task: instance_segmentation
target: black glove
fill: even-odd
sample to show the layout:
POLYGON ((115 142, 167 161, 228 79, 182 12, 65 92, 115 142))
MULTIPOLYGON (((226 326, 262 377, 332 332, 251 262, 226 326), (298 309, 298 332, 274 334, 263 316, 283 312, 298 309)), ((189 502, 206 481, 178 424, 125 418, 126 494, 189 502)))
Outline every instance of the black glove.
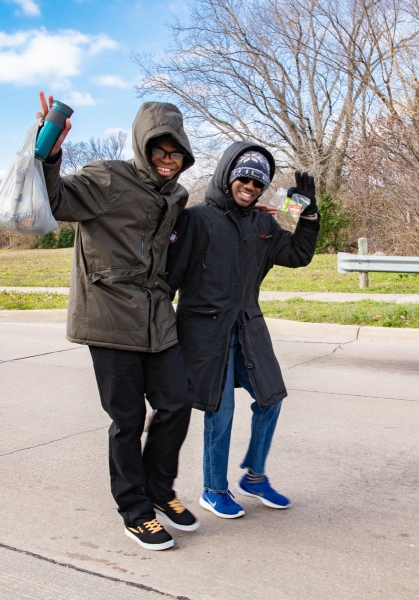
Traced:
POLYGON ((301 216, 307 216, 316 214, 318 210, 315 193, 315 188, 314 177, 309 175, 305 172, 296 171, 295 173, 296 187, 292 187, 288 189, 287 196, 291 198, 294 193, 296 193, 309 199, 311 204, 302 211, 301 216))

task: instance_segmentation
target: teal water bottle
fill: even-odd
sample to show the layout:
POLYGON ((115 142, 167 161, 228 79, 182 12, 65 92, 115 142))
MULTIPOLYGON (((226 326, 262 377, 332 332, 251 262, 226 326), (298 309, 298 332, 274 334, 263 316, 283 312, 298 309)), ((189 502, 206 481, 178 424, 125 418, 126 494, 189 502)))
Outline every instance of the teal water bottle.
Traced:
POLYGON ((62 131, 65 127, 65 122, 67 118, 71 117, 74 111, 68 106, 56 100, 55 99, 45 119, 43 127, 40 130, 36 141, 35 152, 35 158, 44 161, 48 156, 62 131))

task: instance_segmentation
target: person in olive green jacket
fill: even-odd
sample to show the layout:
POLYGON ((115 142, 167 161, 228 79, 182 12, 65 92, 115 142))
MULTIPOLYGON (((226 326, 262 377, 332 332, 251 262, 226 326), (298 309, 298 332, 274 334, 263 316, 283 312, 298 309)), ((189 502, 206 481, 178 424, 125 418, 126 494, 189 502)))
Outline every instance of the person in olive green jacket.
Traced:
MULTIPOLYGON (((112 493, 125 523, 125 533, 145 548, 161 550, 173 546, 173 538, 156 519, 156 513, 164 517, 175 528, 187 531, 198 529, 199 523, 176 497, 172 484, 177 475, 179 450, 187 434, 192 404, 196 393, 187 377, 176 331, 176 320, 164 271, 169 240, 175 221, 187 203, 188 193, 177 181, 180 174, 194 164, 194 157, 183 126, 182 114, 173 104, 149 102, 142 105, 133 123, 133 160, 103 160, 91 163, 72 175, 60 176, 61 146, 71 127, 70 119, 44 164, 44 173, 52 211, 57 220, 77 223, 68 312, 67 339, 90 347, 102 405, 113 421, 109 430, 109 456, 112 493), (143 453, 141 443, 146 411, 144 394, 156 413, 151 423, 143 453)), ((42 92, 40 118, 47 116, 49 108, 42 92)), ((49 107, 54 99, 49 96, 49 107)))

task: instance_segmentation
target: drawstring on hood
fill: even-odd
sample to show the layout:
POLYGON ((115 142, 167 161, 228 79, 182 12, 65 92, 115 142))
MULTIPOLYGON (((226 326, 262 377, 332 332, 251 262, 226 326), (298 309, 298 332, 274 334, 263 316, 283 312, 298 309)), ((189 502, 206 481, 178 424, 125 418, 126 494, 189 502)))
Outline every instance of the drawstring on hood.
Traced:
POLYGON ((146 102, 140 108, 134 120, 132 130, 132 146, 134 153, 134 162, 137 168, 145 178, 145 182, 149 182, 162 192, 169 192, 174 188, 181 173, 185 171, 193 165, 195 161, 190 144, 184 129, 182 114, 177 107, 170 103, 152 102, 146 102), (160 176, 152 165, 147 154, 147 146, 150 140, 165 135, 169 136, 186 152, 181 171, 172 179, 168 180, 160 176))
POLYGON ((205 195, 205 201, 222 209, 225 214, 235 211, 238 216, 246 216, 251 212, 258 199, 245 208, 238 205, 234 200, 230 192, 229 183, 229 177, 239 157, 246 152, 251 151, 259 152, 267 158, 270 168, 270 174, 269 178, 271 182, 275 173, 275 161, 272 154, 263 147, 253 143, 252 142, 235 142, 225 150, 219 162, 211 179, 205 195))

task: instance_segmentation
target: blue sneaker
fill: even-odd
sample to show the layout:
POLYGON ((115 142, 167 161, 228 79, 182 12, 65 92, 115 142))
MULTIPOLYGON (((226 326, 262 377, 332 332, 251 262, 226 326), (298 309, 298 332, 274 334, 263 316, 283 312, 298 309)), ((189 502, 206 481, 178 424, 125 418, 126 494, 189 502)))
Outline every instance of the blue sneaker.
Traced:
POLYGON ((245 512, 241 506, 233 500, 234 496, 230 491, 223 493, 215 493, 204 490, 199 502, 202 507, 220 517, 229 519, 236 518, 243 516, 245 512))
POLYGON ((243 495, 259 498, 263 504, 269 507, 280 509, 288 508, 292 505, 291 500, 275 491, 271 486, 267 477, 265 475, 265 481, 253 484, 249 484, 245 474, 241 480, 235 484, 235 487, 238 492, 243 495))

